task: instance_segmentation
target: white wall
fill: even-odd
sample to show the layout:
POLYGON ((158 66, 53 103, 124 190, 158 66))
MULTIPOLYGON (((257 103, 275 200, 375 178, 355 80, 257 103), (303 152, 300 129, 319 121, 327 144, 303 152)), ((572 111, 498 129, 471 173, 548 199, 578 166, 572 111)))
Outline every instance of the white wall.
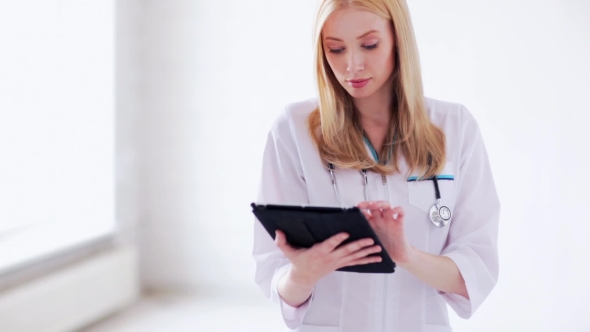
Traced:
POLYGON ((161 1, 146 2, 144 7, 145 31, 144 107, 142 129, 145 174, 142 204, 146 206, 146 224, 142 239, 144 282, 148 288, 199 289, 235 285, 241 288, 253 288, 253 262, 250 254, 253 217, 249 211, 249 203, 255 199, 261 155, 266 133, 273 118, 288 101, 308 97, 313 93, 310 45, 312 14, 309 8, 313 1, 286 3, 281 2, 205 1, 161 1))
POLYGON ((142 90, 143 70, 142 56, 144 43, 142 39, 143 15, 141 0, 116 0, 116 97, 116 128, 115 132, 116 140, 116 213, 119 241, 124 244, 131 244, 136 245, 141 231, 143 211, 142 192, 142 175, 141 143, 139 135, 141 131, 144 95, 142 90))
POLYGON ((590 294, 589 271, 579 264, 587 260, 590 244, 585 239, 590 227, 586 222, 590 220, 584 210, 590 203, 589 180, 583 176, 586 170, 582 151, 589 151, 583 145, 586 114, 590 109, 584 97, 590 90, 590 73, 589 2, 553 0, 537 1, 454 1, 429 1, 411 2, 421 53, 427 94, 439 98, 459 101, 466 104, 479 120, 489 152, 502 205, 499 245, 501 264, 499 284, 471 321, 453 320, 458 331, 495 331, 504 325, 515 331, 577 331, 588 330, 590 323, 582 317, 590 311, 587 299, 590 294))
MULTIPOLYGON (((491 159, 502 206, 500 241, 501 274, 497 288, 469 322, 452 317, 456 331, 496 331, 505 327, 515 331, 579 331, 590 326, 582 316, 589 311, 585 299, 590 297, 589 270, 582 267, 590 248, 585 238, 590 230, 584 207, 588 207, 590 182, 583 159, 588 148, 581 145, 589 106, 582 96, 589 91, 590 27, 590 2, 578 0, 510 1, 411 1, 411 8, 421 53, 426 92, 431 97, 464 103, 479 120, 491 159)), ((144 2, 142 14, 145 20, 144 98, 140 135, 144 165, 142 198, 146 222, 142 237, 142 269, 144 282, 149 288, 200 291, 220 290, 254 292, 251 248, 253 219, 248 204, 255 199, 262 148, 269 125, 285 103, 313 96, 311 30, 315 0, 291 2, 271 1, 155 1, 144 2)))
POLYGON ((201 283, 195 266, 200 262, 194 255, 199 251, 195 244, 203 227, 197 220, 198 207, 196 194, 197 186, 196 176, 197 164, 196 148, 198 128, 195 119, 200 115, 196 103, 198 95, 195 90, 197 76, 195 72, 197 55, 197 25, 199 18, 194 8, 196 2, 184 1, 143 1, 141 7, 141 38, 142 51, 140 60, 141 72, 140 93, 142 97, 142 116, 138 120, 142 170, 140 175, 142 183, 140 198, 143 212, 142 226, 145 231, 140 233, 142 275, 146 288, 188 288, 201 283))

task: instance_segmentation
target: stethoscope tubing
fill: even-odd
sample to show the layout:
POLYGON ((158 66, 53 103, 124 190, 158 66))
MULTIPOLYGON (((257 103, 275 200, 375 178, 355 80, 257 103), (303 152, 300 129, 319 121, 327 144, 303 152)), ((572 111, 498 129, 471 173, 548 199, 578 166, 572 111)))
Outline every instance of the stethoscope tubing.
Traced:
MULTIPOLYGON (((451 210, 447 207, 441 205, 441 195, 437 177, 435 176, 425 180, 432 180, 434 185, 436 202, 432 206, 430 210, 429 216, 433 224, 439 228, 448 225, 451 218, 451 210)), ((332 163, 328 163, 328 168, 336 198, 340 206, 343 207, 339 189, 337 184, 335 172, 335 167, 332 163)), ((366 169, 362 169, 360 172, 363 178, 364 195, 365 201, 369 201, 368 188, 368 177, 366 169)), ((388 202, 389 200, 389 188, 386 176, 382 176, 384 187, 384 194, 388 202)))

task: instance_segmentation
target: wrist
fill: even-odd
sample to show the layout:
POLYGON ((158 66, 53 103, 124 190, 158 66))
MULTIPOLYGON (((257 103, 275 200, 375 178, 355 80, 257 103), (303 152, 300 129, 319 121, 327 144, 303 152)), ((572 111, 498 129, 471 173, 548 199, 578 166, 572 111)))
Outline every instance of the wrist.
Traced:
POLYGON ((290 270, 282 276, 279 281, 277 290, 280 298, 288 305, 295 308, 299 307, 303 304, 309 300, 313 291, 313 285, 311 286, 305 283, 301 283, 297 278, 297 274, 295 274, 295 278, 293 278, 291 270, 290 270))
POLYGON ((314 281, 303 273, 292 266, 287 273, 286 277, 288 282, 295 287, 303 291, 311 291, 315 285, 315 281, 314 281))
POLYGON ((418 250, 414 246, 410 245, 409 244, 406 250, 405 249, 405 254, 400 257, 396 262, 396 264, 408 270, 409 270, 416 258, 418 250))

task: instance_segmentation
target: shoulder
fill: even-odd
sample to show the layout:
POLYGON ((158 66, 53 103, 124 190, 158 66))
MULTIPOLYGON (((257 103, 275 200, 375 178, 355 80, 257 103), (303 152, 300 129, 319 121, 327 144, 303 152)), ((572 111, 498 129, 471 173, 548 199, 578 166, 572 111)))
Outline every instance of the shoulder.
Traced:
POLYGON ((289 133, 295 136, 298 136, 302 133, 307 133, 307 120, 310 114, 319 106, 316 98, 308 99, 297 101, 286 104, 283 110, 278 115, 274 121, 272 126, 271 131, 275 136, 283 136, 289 133))
POLYGON ((292 102, 293 103, 288 103, 285 107, 285 111, 291 116, 302 116, 306 117, 315 110, 318 106, 318 102, 317 98, 310 98, 304 100, 292 102))
POLYGON ((307 131, 307 120, 309 116, 318 106, 318 102, 316 98, 311 98, 309 99, 303 100, 290 103, 285 106, 285 116, 293 125, 295 130, 302 128, 302 127, 307 131))
POLYGON ((481 139, 480 127, 476 119, 466 106, 460 103, 438 100, 430 98, 425 98, 426 110, 432 122, 444 132, 446 141, 446 146, 447 160, 458 166, 462 165, 465 157, 470 154, 481 139))
POLYGON ((473 115, 464 104, 425 97, 425 102, 426 110, 432 122, 440 128, 447 134, 476 130, 476 132, 479 128, 478 122, 473 115))

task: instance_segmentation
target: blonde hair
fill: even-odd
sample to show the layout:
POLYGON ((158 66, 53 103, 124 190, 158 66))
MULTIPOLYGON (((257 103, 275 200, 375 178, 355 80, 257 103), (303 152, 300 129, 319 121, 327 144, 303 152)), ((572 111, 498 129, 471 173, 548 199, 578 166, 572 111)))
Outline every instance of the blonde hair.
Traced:
POLYGON ((423 175, 428 178, 442 171, 445 163, 445 137, 443 132, 431 122, 426 112, 418 51, 408 8, 405 0, 323 0, 319 7, 314 33, 316 74, 319 106, 309 117, 308 122, 310 132, 324 162, 331 163, 340 168, 367 169, 382 174, 390 174, 399 171, 398 161, 399 153, 403 153, 410 173, 419 168, 424 170, 423 175), (379 160, 387 160, 390 148, 394 150, 393 162, 386 165, 377 163, 367 154, 359 116, 355 109, 352 98, 338 82, 327 61, 324 51, 322 36, 322 28, 331 13, 347 7, 352 7, 372 12, 392 22, 394 33, 395 56, 396 60, 393 76, 393 97, 391 122, 379 160))

